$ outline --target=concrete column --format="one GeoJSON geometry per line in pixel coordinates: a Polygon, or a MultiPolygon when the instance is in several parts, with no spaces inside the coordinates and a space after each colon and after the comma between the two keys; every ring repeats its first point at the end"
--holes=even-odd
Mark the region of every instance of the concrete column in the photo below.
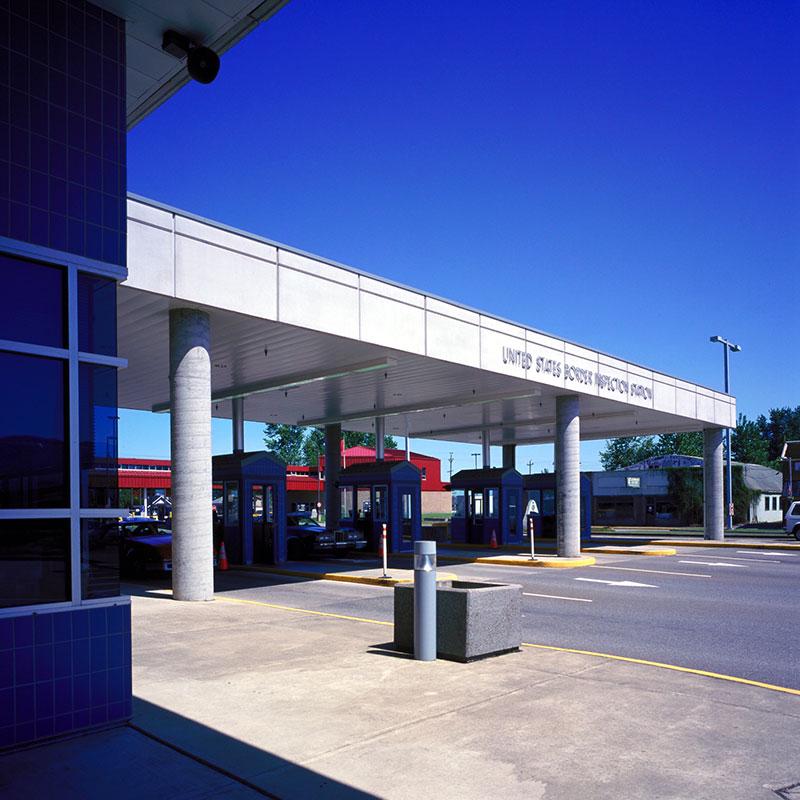
{"type": "Polygon", "coordinates": [[[232,398],[232,452],[239,453],[244,451],[244,397],[232,398]]]}
{"type": "Polygon", "coordinates": [[[342,433],[340,424],[325,425],[325,494],[326,528],[331,529],[338,527],[340,519],[340,510],[339,491],[336,484],[341,470],[341,443],[342,433]]]}
{"type": "Polygon", "coordinates": [[[556,400],[556,421],[555,462],[557,493],[557,551],[559,556],[572,558],[580,556],[580,431],[579,400],[578,396],[558,396],[556,400]]]}
{"type": "Polygon", "coordinates": [[[376,459],[378,461],[384,461],[384,455],[385,417],[375,417],[376,459]]]}
{"type": "Polygon", "coordinates": [[[503,469],[514,469],[516,460],[516,446],[513,444],[504,444],[502,447],[503,469]]]}
{"type": "Polygon", "coordinates": [[[482,465],[485,469],[491,467],[491,459],[490,438],[488,430],[484,430],[481,435],[482,451],[482,465]]]}
{"type": "Polygon", "coordinates": [[[724,540],[723,477],[723,428],[704,429],[704,465],[703,469],[704,489],[704,538],[711,540],[724,540]]]}
{"type": "Polygon", "coordinates": [[[172,577],[173,595],[176,600],[212,600],[214,589],[212,515],[210,332],[210,319],[206,312],[185,308],[170,310],[170,384],[172,487],[172,577]]]}

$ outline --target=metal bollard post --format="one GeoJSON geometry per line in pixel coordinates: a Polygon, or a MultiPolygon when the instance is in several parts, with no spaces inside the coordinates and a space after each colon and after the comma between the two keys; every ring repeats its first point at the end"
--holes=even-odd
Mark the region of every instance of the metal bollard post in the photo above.
{"type": "Polygon", "coordinates": [[[535,560],[534,530],[534,519],[532,515],[528,515],[528,519],[529,533],[531,553],[530,560],[535,560]]]}
{"type": "Polygon", "coordinates": [[[387,538],[387,524],[383,522],[381,538],[382,552],[382,561],[383,571],[382,578],[390,578],[387,571],[388,567],[387,538]]]}
{"type": "Polygon", "coordinates": [[[414,660],[431,661],[436,660],[437,646],[436,571],[436,542],[423,540],[414,542],[414,660]]]}

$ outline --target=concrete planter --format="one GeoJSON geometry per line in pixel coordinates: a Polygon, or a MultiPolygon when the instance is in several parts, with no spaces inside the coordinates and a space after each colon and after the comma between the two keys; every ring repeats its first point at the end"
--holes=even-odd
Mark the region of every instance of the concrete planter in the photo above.
{"type": "MultiPolygon", "coordinates": [[[[448,581],[437,584],[437,655],[442,658],[463,662],[518,650],[521,642],[521,586],[511,584],[496,584],[462,581],[448,581]]],[[[413,632],[414,618],[412,585],[396,585],[394,596],[394,612],[395,648],[413,653],[413,632]]]]}

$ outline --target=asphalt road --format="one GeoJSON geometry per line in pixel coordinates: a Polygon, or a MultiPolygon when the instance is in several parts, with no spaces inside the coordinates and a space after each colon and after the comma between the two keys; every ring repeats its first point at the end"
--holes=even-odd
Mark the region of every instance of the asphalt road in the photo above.
{"type": "MultiPolygon", "coordinates": [[[[725,549],[681,548],[677,557],[598,556],[596,566],[566,570],[538,569],[471,564],[449,565],[440,554],[440,567],[465,578],[516,583],[523,587],[523,641],[627,656],[726,674],[800,689],[800,552],[725,549]]],[[[392,589],[324,581],[307,581],[237,571],[218,575],[218,591],[270,603],[360,617],[392,620],[392,589]]]]}

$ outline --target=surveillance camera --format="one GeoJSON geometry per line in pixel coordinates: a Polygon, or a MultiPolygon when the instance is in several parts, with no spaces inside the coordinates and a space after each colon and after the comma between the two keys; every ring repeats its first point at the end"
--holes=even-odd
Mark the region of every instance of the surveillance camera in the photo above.
{"type": "Polygon", "coordinates": [[[206,47],[194,47],[189,50],[187,60],[187,65],[189,74],[192,78],[200,83],[207,84],[211,83],[216,77],[219,71],[220,65],[220,60],[218,55],[212,50],[206,47]]]}

